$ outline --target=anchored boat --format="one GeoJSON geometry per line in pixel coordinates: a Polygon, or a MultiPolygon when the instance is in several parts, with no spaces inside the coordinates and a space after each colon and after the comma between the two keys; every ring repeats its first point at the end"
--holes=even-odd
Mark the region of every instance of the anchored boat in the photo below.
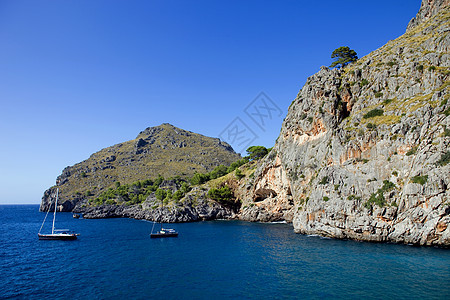
{"type": "Polygon", "coordinates": [[[71,232],[70,230],[66,229],[55,229],[55,224],[57,205],[59,190],[59,188],[57,188],[57,193],[55,203],[55,207],[54,211],[53,216],[52,230],[51,233],[45,234],[41,234],[41,231],[43,227],[47,217],[50,210],[50,205],[45,217],[38,234],[39,240],[76,240],[79,235],[79,234],[71,232]]]}
{"type": "Polygon", "coordinates": [[[174,237],[178,237],[178,232],[173,229],[163,228],[162,223],[160,223],[161,225],[161,229],[155,232],[153,231],[155,226],[155,222],[154,221],[152,229],[151,234],[150,233],[151,238],[155,238],[174,237]]]}

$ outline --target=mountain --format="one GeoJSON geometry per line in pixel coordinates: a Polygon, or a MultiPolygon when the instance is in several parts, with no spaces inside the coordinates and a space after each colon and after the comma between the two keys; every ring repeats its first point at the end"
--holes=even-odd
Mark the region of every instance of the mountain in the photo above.
{"type": "MultiPolygon", "coordinates": [[[[241,158],[229,145],[216,138],[211,138],[175,127],[169,124],[162,125],[145,129],[135,139],[103,149],[93,154],[86,160],[64,169],[56,181],[60,184],[59,211],[72,211],[76,205],[95,197],[118,182],[122,184],[129,184],[135,181],[156,178],[159,174],[167,178],[178,176],[185,178],[191,177],[195,172],[204,173],[210,171],[220,164],[228,165],[241,158]]],[[[56,195],[56,187],[50,187],[44,194],[40,207],[40,211],[46,211],[53,202],[56,195]]]]}
{"type": "Polygon", "coordinates": [[[258,167],[253,180],[242,183],[235,193],[242,199],[241,219],[253,221],[286,220],[293,223],[294,230],[299,233],[349,239],[431,245],[450,246],[450,204],[448,187],[450,183],[450,106],[449,97],[450,53],[450,15],[449,0],[423,0],[419,13],[410,23],[405,34],[342,69],[323,68],[309,78],[290,106],[275,146],[258,167]]]}

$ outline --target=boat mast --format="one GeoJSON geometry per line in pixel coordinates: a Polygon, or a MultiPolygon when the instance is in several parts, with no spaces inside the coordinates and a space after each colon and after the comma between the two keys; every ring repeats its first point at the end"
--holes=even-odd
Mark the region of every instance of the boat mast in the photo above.
{"type": "Polygon", "coordinates": [[[57,191],[55,203],[55,207],[53,219],[52,230],[52,234],[54,234],[55,220],[57,206],[58,196],[59,188],[58,186],[57,191]]]}

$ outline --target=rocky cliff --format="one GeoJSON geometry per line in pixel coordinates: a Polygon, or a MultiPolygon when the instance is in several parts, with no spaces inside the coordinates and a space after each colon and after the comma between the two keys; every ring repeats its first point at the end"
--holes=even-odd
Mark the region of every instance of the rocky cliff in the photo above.
{"type": "MultiPolygon", "coordinates": [[[[65,168],[58,178],[60,193],[58,204],[59,211],[72,211],[77,205],[94,198],[117,183],[128,184],[140,180],[155,178],[159,174],[165,177],[180,176],[186,178],[190,177],[196,172],[204,173],[210,171],[215,167],[222,164],[227,165],[241,158],[229,145],[216,138],[207,137],[175,127],[169,124],[162,125],[145,129],[133,140],[118,144],[101,150],[91,155],[88,159],[73,166],[65,168]]],[[[53,205],[56,194],[56,187],[50,187],[44,194],[40,207],[40,211],[47,211],[49,207],[53,205]]]]}
{"type": "Polygon", "coordinates": [[[242,185],[239,189],[244,196],[240,218],[251,220],[292,220],[295,232],[368,241],[377,241],[446,246],[450,246],[450,204],[448,187],[450,183],[450,127],[449,78],[450,16],[449,1],[443,0],[430,1],[424,0],[417,16],[411,21],[405,34],[343,69],[330,69],[325,67],[309,78],[291,105],[274,148],[257,169],[251,186],[242,185]]]}

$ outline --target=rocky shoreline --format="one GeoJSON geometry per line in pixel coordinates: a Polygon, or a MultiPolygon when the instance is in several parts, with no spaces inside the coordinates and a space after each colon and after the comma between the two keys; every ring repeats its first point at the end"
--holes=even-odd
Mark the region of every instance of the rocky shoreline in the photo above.
{"type": "Polygon", "coordinates": [[[88,219],[109,218],[124,218],[142,219],[166,223],[191,222],[221,219],[232,219],[236,218],[236,214],[232,209],[221,205],[213,200],[207,199],[205,191],[199,188],[195,188],[178,203],[172,203],[169,205],[162,205],[161,201],[157,200],[153,193],[143,203],[135,205],[107,205],[107,204],[95,206],[86,205],[86,203],[79,205],[74,208],[73,212],[82,214],[84,218],[88,219]]]}

